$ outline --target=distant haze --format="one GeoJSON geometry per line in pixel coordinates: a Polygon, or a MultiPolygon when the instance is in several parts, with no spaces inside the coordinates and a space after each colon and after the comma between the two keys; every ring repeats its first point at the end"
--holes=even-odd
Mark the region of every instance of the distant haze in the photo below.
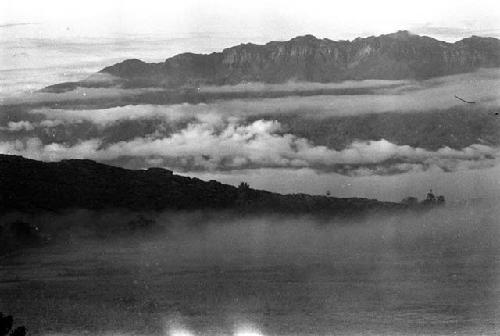
{"type": "Polygon", "coordinates": [[[266,40],[287,39],[296,35],[311,34],[334,39],[346,39],[407,29],[420,33],[449,40],[453,40],[474,34],[491,36],[499,33],[499,6],[497,1],[492,0],[480,1],[433,1],[429,0],[403,3],[395,0],[375,1],[358,0],[354,1],[336,1],[316,0],[305,2],[292,2],[281,0],[268,1],[258,0],[244,3],[224,0],[209,1],[191,0],[179,2],[167,2],[156,0],[143,2],[131,1],[105,1],[91,0],[78,4],[61,0],[41,1],[31,0],[6,0],[0,7],[0,30],[10,30],[8,34],[2,32],[0,36],[37,37],[53,38],[104,37],[121,35],[178,37],[187,34],[202,34],[211,36],[216,39],[223,35],[236,36],[256,42],[262,38],[266,40]]]}

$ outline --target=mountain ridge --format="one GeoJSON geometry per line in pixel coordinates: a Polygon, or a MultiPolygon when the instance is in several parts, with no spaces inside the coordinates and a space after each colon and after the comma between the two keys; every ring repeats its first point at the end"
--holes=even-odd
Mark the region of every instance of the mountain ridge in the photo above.
{"type": "Polygon", "coordinates": [[[391,80],[406,79],[422,79],[474,71],[482,67],[500,67],[500,40],[494,38],[473,36],[451,43],[424,36],[415,35],[407,31],[399,31],[395,33],[355,39],[351,41],[341,40],[320,39],[310,35],[299,36],[286,41],[272,41],[261,45],[250,43],[242,44],[208,54],[182,53],[169,58],[159,63],[147,63],[137,59],[128,59],[110,66],[106,67],[83,81],[57,84],[47,87],[46,91],[60,92],[78,87],[107,87],[118,86],[126,88],[143,88],[147,87],[178,88],[195,87],[203,85],[230,85],[248,82],[281,83],[296,81],[328,83],[346,80],[385,79],[391,80]]]}

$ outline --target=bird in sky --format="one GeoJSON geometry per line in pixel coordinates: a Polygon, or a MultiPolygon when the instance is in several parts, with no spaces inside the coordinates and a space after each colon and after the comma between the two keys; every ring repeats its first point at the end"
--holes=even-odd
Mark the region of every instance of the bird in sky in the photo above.
{"type": "Polygon", "coordinates": [[[475,104],[477,102],[469,101],[468,101],[462,98],[455,95],[454,97],[459,100],[465,103],[471,104],[475,104]]]}
{"type": "MultiPolygon", "coordinates": [[[[477,102],[472,101],[468,101],[462,98],[455,95],[454,97],[459,100],[465,103],[470,104],[474,104],[477,102]]],[[[491,114],[496,116],[500,116],[500,112],[495,111],[497,112],[492,112],[491,114]]]]}

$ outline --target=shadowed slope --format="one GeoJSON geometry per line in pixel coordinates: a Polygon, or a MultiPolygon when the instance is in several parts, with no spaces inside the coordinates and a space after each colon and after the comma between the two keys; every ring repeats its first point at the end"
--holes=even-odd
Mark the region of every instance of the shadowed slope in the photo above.
{"type": "Polygon", "coordinates": [[[97,163],[90,160],[67,160],[49,163],[26,159],[19,156],[0,155],[0,189],[1,211],[20,210],[34,211],[39,210],[58,210],[70,208],[102,209],[111,208],[125,208],[135,210],[192,209],[238,209],[243,211],[312,213],[317,214],[325,213],[341,215],[354,214],[371,209],[387,210],[405,208],[401,204],[358,198],[348,199],[300,194],[292,195],[283,195],[260,190],[253,190],[243,183],[239,188],[214,181],[206,182],[199,179],[175,175],[169,170],[158,168],[151,168],[147,170],[129,170],[97,163]]]}

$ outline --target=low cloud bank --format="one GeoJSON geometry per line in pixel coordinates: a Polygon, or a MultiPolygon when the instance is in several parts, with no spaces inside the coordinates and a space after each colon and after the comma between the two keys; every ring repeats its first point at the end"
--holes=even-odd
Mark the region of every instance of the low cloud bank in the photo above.
{"type": "Polygon", "coordinates": [[[29,93],[19,94],[13,94],[6,97],[0,97],[0,105],[18,105],[44,103],[67,102],[73,102],[76,104],[83,104],[89,100],[99,100],[104,104],[108,100],[112,101],[115,99],[122,97],[130,97],[139,96],[146,93],[156,91],[162,91],[158,89],[133,89],[111,88],[85,88],[79,87],[73,90],[60,93],[56,93],[36,91],[30,91],[29,93]]]}
{"type": "MultiPolygon", "coordinates": [[[[500,69],[488,69],[473,73],[421,81],[384,84],[377,81],[350,82],[336,84],[294,83],[274,85],[244,84],[226,89],[231,90],[305,90],[326,87],[365,87],[376,88],[377,94],[338,96],[286,97],[267,99],[239,99],[215,101],[210,103],[163,105],[130,105],[101,109],[61,109],[39,108],[12,112],[4,117],[0,126],[4,132],[0,138],[0,152],[49,161],[71,158],[88,158],[134,168],[162,166],[182,171],[226,171],[268,168],[306,168],[321,172],[336,172],[347,176],[390,175],[409,172],[466,170],[492,167],[498,163],[498,125],[495,113],[500,105],[498,98],[500,69]],[[477,102],[474,106],[463,103],[453,96],[458,95],[477,102]],[[390,115],[374,115],[374,113],[393,111],[390,115]],[[358,115],[370,113],[367,120],[358,115]],[[391,123],[405,112],[404,118],[391,123]]],[[[59,94],[58,97],[77,95],[82,99],[91,95],[122,94],[131,90],[117,89],[79,89],[71,92],[59,94]]]]}
{"type": "MultiPolygon", "coordinates": [[[[390,112],[405,113],[423,112],[431,110],[442,110],[459,107],[470,108],[473,113],[477,108],[492,109],[500,108],[500,69],[483,69],[473,73],[443,77],[422,81],[354,81],[327,84],[315,83],[266,84],[253,83],[231,86],[200,88],[209,92],[234,92],[303,91],[317,90],[323,88],[359,88],[368,87],[376,91],[369,94],[290,96],[272,98],[232,99],[222,98],[208,103],[159,105],[144,104],[121,106],[102,109],[54,109],[42,108],[34,109],[31,113],[44,115],[49,119],[57,119],[73,122],[85,120],[100,124],[108,124],[122,120],[133,120],[157,117],[174,120],[191,118],[201,114],[212,113],[227,117],[258,117],[264,115],[277,115],[298,114],[304,117],[317,119],[331,117],[390,112]],[[455,95],[477,103],[473,107],[455,98],[455,95]]],[[[115,88],[89,89],[81,89],[59,94],[37,93],[23,101],[28,102],[39,98],[48,101],[54,95],[54,101],[67,100],[83,101],[89,98],[111,98],[126,95],[140,95],[146,92],[160,91],[156,89],[119,89],[115,88]]]]}
{"type": "MultiPolygon", "coordinates": [[[[34,130],[35,126],[32,122],[23,120],[16,122],[12,121],[8,122],[7,126],[3,127],[0,127],[0,130],[3,130],[13,132],[26,131],[30,131],[34,130]]],[[[45,126],[48,123],[44,123],[45,126]]]]}
{"type": "Polygon", "coordinates": [[[49,109],[45,108],[41,109],[34,109],[29,112],[33,115],[41,114],[48,120],[55,120],[68,123],[79,123],[83,121],[91,122],[101,127],[107,127],[114,123],[127,120],[160,119],[167,122],[174,122],[190,120],[209,121],[213,119],[220,119],[224,116],[214,108],[206,104],[193,105],[187,104],[179,104],[175,105],[129,105],[103,109],[49,109]]]}
{"type": "Polygon", "coordinates": [[[292,81],[282,84],[273,84],[258,82],[254,82],[232,85],[210,86],[201,86],[199,89],[200,92],[251,92],[270,91],[274,92],[285,91],[306,91],[323,90],[340,89],[361,88],[365,89],[374,88],[381,88],[398,87],[411,84],[412,81],[408,80],[349,80],[341,82],[331,83],[301,82],[292,81]]]}
{"type": "Polygon", "coordinates": [[[117,160],[121,158],[135,158],[135,168],[141,168],[152,165],[169,167],[186,171],[214,170],[236,170],[252,168],[311,168],[321,171],[332,171],[347,175],[383,175],[410,172],[425,171],[431,169],[450,171],[491,167],[498,161],[499,149],[479,144],[472,145],[459,150],[445,147],[432,151],[421,148],[395,144],[383,139],[367,141],[355,141],[342,150],[336,150],[323,146],[317,146],[309,140],[283,131],[280,123],[276,121],[260,120],[245,124],[234,118],[225,121],[207,114],[205,119],[192,122],[182,129],[168,136],[155,133],[127,141],[106,144],[100,139],[85,140],[71,146],[60,143],[43,144],[38,138],[29,138],[22,140],[5,141],[0,143],[0,153],[22,155],[26,157],[48,161],[53,161],[72,158],[87,158],[102,161],[117,160]]]}
{"type": "MultiPolygon", "coordinates": [[[[199,88],[200,96],[194,95],[189,99],[206,98],[210,101],[209,106],[223,113],[246,115],[254,115],[267,114],[275,112],[286,113],[297,111],[307,112],[312,116],[318,117],[370,113],[421,111],[432,109],[444,109],[465,104],[456,99],[455,95],[474,101],[484,107],[500,107],[500,71],[497,67],[492,69],[481,69],[476,72],[418,81],[390,81],[380,80],[348,81],[337,83],[321,83],[291,82],[284,84],[249,83],[230,86],[208,86],[199,88]],[[275,98],[255,98],[260,93],[276,93],[275,98]],[[307,93],[301,97],[301,92],[307,93]],[[282,97],[278,92],[283,92],[282,97]],[[247,98],[244,93],[249,93],[247,98]]],[[[123,104],[121,98],[125,97],[136,104],[143,104],[154,101],[150,95],[158,94],[157,99],[170,95],[161,88],[127,89],[115,87],[109,88],[79,88],[62,93],[34,92],[22,96],[0,98],[1,104],[19,104],[47,102],[72,102],[84,104],[93,100],[95,104],[104,106],[123,104]]],[[[199,108],[205,108],[202,103],[199,108]]]]}

